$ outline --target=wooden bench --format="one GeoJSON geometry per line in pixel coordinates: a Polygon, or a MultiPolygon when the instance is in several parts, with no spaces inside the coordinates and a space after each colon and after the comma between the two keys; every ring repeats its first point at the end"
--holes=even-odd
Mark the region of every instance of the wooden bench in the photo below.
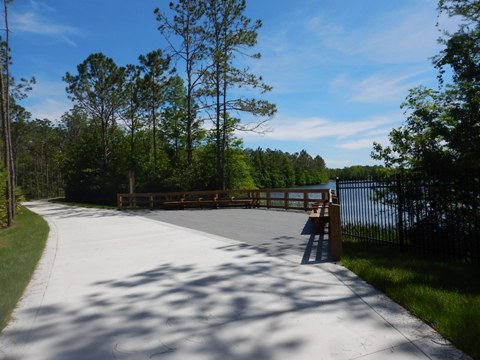
{"type": "Polygon", "coordinates": [[[214,205],[216,198],[195,197],[191,196],[187,197],[183,195],[180,199],[176,200],[169,200],[164,202],[163,204],[166,209],[183,209],[187,207],[210,207],[214,205]]]}
{"type": "Polygon", "coordinates": [[[329,214],[329,202],[317,202],[312,204],[312,209],[309,216],[310,219],[315,226],[321,233],[325,233],[325,229],[327,224],[329,224],[330,219],[329,214]]]}
{"type": "Polygon", "coordinates": [[[225,207],[234,206],[244,206],[247,208],[251,208],[255,205],[254,199],[240,197],[242,198],[237,198],[233,196],[227,196],[225,195],[221,197],[216,199],[218,206],[227,206],[225,207]]]}
{"type": "Polygon", "coordinates": [[[225,197],[220,198],[217,196],[212,197],[187,197],[189,198],[182,197],[178,200],[168,200],[163,203],[165,209],[174,209],[195,208],[217,208],[221,206],[229,207],[230,206],[244,206],[250,208],[254,206],[254,199],[245,198],[225,197]]]}

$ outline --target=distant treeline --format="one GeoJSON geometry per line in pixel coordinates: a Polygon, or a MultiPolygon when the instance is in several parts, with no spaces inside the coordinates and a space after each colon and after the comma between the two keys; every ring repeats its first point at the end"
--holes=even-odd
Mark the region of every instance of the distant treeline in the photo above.
{"type": "MultiPolygon", "coordinates": [[[[127,135],[117,133],[118,146],[114,148],[119,154],[110,177],[98,177],[101,164],[98,149],[90,138],[92,126],[78,118],[65,116],[62,122],[56,124],[47,120],[31,120],[26,117],[18,116],[13,124],[13,140],[16,148],[15,157],[17,165],[18,184],[27,198],[32,199],[62,196],[69,191],[75,190],[84,196],[83,200],[94,202],[99,199],[103,202],[114,202],[116,193],[128,191],[128,167],[129,163],[127,135]]],[[[308,185],[323,183],[335,177],[367,177],[374,174],[379,167],[375,166],[357,166],[341,169],[327,169],[324,160],[320,155],[312,156],[304,150],[292,154],[281,150],[263,149],[243,149],[239,140],[234,148],[229,149],[230,164],[226,176],[231,188],[277,188],[308,185]]],[[[136,192],[213,189],[215,185],[215,171],[212,158],[208,156],[208,145],[197,145],[194,150],[196,171],[189,179],[182,169],[183,163],[168,159],[168,155],[172,152],[165,140],[158,142],[164,146],[159,149],[159,169],[156,178],[138,168],[136,174],[136,192]]]]}
{"type": "Polygon", "coordinates": [[[330,169],[328,170],[329,178],[332,179],[338,178],[349,179],[355,178],[356,179],[366,179],[374,177],[380,173],[384,168],[383,166],[373,165],[375,166],[366,166],[356,165],[342,168],[330,169]]]}
{"type": "Polygon", "coordinates": [[[308,185],[318,184],[327,182],[329,178],[325,163],[322,157],[318,155],[314,158],[304,150],[292,154],[278,150],[264,149],[259,148],[255,150],[246,149],[245,152],[248,156],[252,177],[257,188],[277,188],[308,185]]]}

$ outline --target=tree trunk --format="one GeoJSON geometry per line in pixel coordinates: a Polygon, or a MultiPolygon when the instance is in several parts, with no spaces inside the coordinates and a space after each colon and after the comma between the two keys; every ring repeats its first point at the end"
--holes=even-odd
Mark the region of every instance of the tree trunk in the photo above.
{"type": "Polygon", "coordinates": [[[9,38],[8,15],[7,1],[5,0],[4,4],[5,26],[6,32],[5,54],[0,52],[0,66],[4,66],[5,72],[0,68],[0,92],[1,110],[4,140],[4,155],[5,169],[7,173],[7,226],[11,226],[14,220],[16,207],[15,200],[15,168],[13,160],[10,119],[10,107],[9,90],[10,86],[9,61],[9,38]]]}
{"type": "Polygon", "coordinates": [[[222,166],[222,153],[221,120],[221,106],[220,101],[221,97],[220,90],[220,71],[218,63],[216,66],[215,92],[216,90],[216,154],[217,176],[217,185],[219,189],[223,189],[222,166]]]}
{"type": "Polygon", "coordinates": [[[157,148],[156,137],[157,139],[156,130],[156,108],[155,87],[155,77],[153,77],[152,92],[152,105],[151,103],[152,109],[151,107],[152,117],[153,137],[153,152],[154,162],[155,172],[156,174],[157,164],[157,148]]]}
{"type": "Polygon", "coordinates": [[[106,119],[104,114],[102,114],[101,125],[102,138],[103,156],[103,171],[105,175],[107,173],[108,165],[109,148],[108,147],[108,119],[106,119]]]}
{"type": "Polygon", "coordinates": [[[227,87],[226,72],[226,68],[223,75],[224,79],[223,80],[223,112],[222,117],[223,115],[222,139],[222,149],[221,147],[222,155],[222,166],[221,171],[222,185],[222,189],[225,190],[227,186],[226,181],[226,168],[227,158],[228,136],[228,123],[227,100],[227,87]]]}
{"type": "Polygon", "coordinates": [[[190,79],[189,81],[187,93],[187,156],[188,166],[192,165],[193,159],[193,138],[192,133],[193,129],[193,125],[192,102],[192,91],[190,83],[191,81],[190,79]]]}

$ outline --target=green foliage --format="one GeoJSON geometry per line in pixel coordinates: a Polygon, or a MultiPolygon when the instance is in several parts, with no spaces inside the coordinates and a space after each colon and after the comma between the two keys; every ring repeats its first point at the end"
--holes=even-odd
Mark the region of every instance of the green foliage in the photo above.
{"type": "Polygon", "coordinates": [[[252,160],[250,151],[244,151],[240,140],[235,136],[235,132],[244,130],[261,132],[265,123],[275,111],[275,106],[264,99],[236,98],[235,88],[253,88],[265,93],[271,89],[259,77],[233,65],[241,55],[259,59],[259,54],[246,54],[257,43],[257,31],[261,25],[260,21],[253,22],[245,16],[246,2],[242,0],[228,1],[205,1],[180,0],[170,4],[170,14],[155,9],[160,30],[172,47],[167,55],[157,49],[139,57],[138,63],[119,67],[114,60],[101,53],[91,54],[78,66],[75,73],[66,73],[67,92],[74,105],[57,126],[46,120],[30,121],[28,113],[18,124],[19,179],[30,198],[58,196],[64,186],[66,200],[73,201],[113,204],[117,193],[128,190],[128,174],[135,173],[135,191],[144,192],[243,187],[280,187],[319,183],[328,180],[324,160],[320,157],[313,158],[304,151],[298,154],[276,154],[270,150],[254,155],[264,159],[252,160]],[[233,116],[239,112],[253,115],[253,120],[242,122],[233,116]],[[171,66],[185,65],[182,79],[171,66]],[[214,126],[211,130],[202,126],[204,119],[211,119],[214,126]]]}
{"type": "MultiPolygon", "coordinates": [[[[7,195],[6,197],[7,191],[7,175],[4,166],[0,164],[0,228],[6,227],[8,223],[7,212],[7,195]]],[[[15,203],[17,213],[21,209],[22,203],[24,199],[24,196],[20,188],[16,187],[15,191],[16,197],[16,203],[15,203]]]]}
{"type": "Polygon", "coordinates": [[[227,156],[228,160],[226,172],[227,172],[226,176],[229,189],[251,189],[255,188],[255,184],[254,180],[251,175],[251,170],[249,165],[247,156],[241,148],[237,147],[228,149],[227,156]]]}
{"type": "Polygon", "coordinates": [[[420,172],[435,177],[440,177],[458,172],[465,173],[472,171],[478,173],[480,169],[480,149],[478,145],[480,138],[480,22],[478,12],[480,0],[440,0],[439,11],[451,16],[456,16],[460,25],[455,33],[444,32],[446,38],[440,39],[443,49],[434,59],[434,65],[439,70],[440,90],[427,89],[421,86],[411,90],[403,106],[406,111],[407,117],[405,124],[391,132],[390,137],[391,146],[384,147],[376,143],[372,155],[375,159],[383,160],[388,168],[420,172]],[[445,86],[445,73],[448,68],[452,73],[452,82],[445,86]]]}
{"type": "Polygon", "coordinates": [[[204,22],[204,38],[205,70],[202,77],[202,86],[200,91],[204,106],[208,109],[214,125],[216,156],[217,188],[227,188],[226,180],[228,161],[229,136],[235,130],[262,131],[263,125],[276,111],[276,106],[263,99],[246,98],[245,96],[237,97],[234,89],[243,88],[257,89],[262,93],[270,91],[271,87],[265,84],[260,77],[250,72],[250,68],[237,68],[236,63],[237,57],[249,57],[253,59],[259,59],[261,54],[248,52],[257,44],[257,32],[262,25],[260,20],[254,22],[245,15],[246,9],[246,0],[210,0],[203,2],[198,2],[198,5],[203,4],[205,9],[203,18],[198,19],[204,22]],[[233,117],[239,113],[252,114],[255,120],[251,123],[242,123],[233,117]]]}
{"type": "Polygon", "coordinates": [[[202,78],[205,73],[205,65],[203,62],[206,56],[205,49],[205,41],[206,35],[205,28],[201,22],[205,12],[205,2],[196,0],[178,0],[177,3],[170,2],[169,7],[173,14],[173,21],[164,13],[157,8],[154,11],[157,17],[159,24],[158,28],[160,32],[166,39],[170,47],[169,52],[175,60],[182,60],[184,66],[185,80],[185,89],[182,101],[182,111],[184,115],[186,143],[187,162],[189,166],[193,164],[193,149],[197,130],[201,122],[197,117],[197,107],[196,103],[198,95],[198,89],[202,82],[202,78]],[[176,41],[171,41],[170,37],[172,34],[179,39],[176,41]]]}
{"type": "Polygon", "coordinates": [[[96,134],[100,136],[101,142],[101,148],[96,153],[102,161],[101,175],[104,177],[110,169],[109,161],[112,145],[112,141],[115,141],[113,133],[117,127],[117,120],[125,103],[124,89],[125,69],[117,67],[113,59],[107,57],[101,53],[96,53],[89,56],[81,64],[77,66],[77,74],[73,75],[67,72],[63,80],[68,84],[67,91],[71,100],[90,118],[92,127],[96,134]]]}
{"type": "Polygon", "coordinates": [[[65,195],[68,200],[88,203],[95,202],[102,204],[111,204],[115,203],[116,195],[119,191],[127,191],[127,177],[129,161],[128,150],[128,140],[124,133],[118,128],[110,134],[110,146],[108,167],[105,171],[103,158],[97,155],[102,153],[103,145],[102,139],[95,124],[90,123],[86,123],[83,130],[67,150],[65,162],[65,195]]]}
{"type": "Polygon", "coordinates": [[[329,178],[332,179],[338,178],[345,179],[367,179],[372,178],[380,174],[384,171],[384,167],[376,165],[371,166],[354,165],[356,166],[352,166],[341,168],[333,169],[329,169],[328,174],[329,172],[329,178]]]}
{"type": "MultiPolygon", "coordinates": [[[[468,244],[478,248],[478,225],[480,202],[479,186],[480,180],[480,86],[480,0],[440,0],[438,8],[440,12],[456,18],[459,27],[454,33],[445,32],[439,43],[444,47],[433,60],[433,64],[439,71],[439,90],[434,90],[421,86],[411,90],[403,105],[407,118],[404,124],[390,133],[390,146],[384,147],[378,144],[374,144],[373,158],[384,161],[385,165],[391,172],[404,173],[427,179],[429,186],[423,191],[406,191],[403,195],[404,210],[407,217],[415,219],[405,231],[407,235],[420,240],[423,236],[422,229],[426,227],[436,230],[437,234],[434,241],[451,245],[454,250],[458,248],[463,252],[469,252],[468,244]],[[419,212],[412,205],[420,202],[427,204],[419,212]],[[446,185],[443,191],[434,191],[437,183],[446,185]],[[456,219],[460,217],[466,225],[459,229],[456,219]],[[451,82],[446,79],[446,73],[451,74],[451,82]]],[[[397,197],[390,197],[395,204],[397,197]]],[[[387,193],[383,201],[389,201],[387,193]]]]}
{"type": "Polygon", "coordinates": [[[256,187],[261,188],[278,188],[318,184],[323,183],[328,181],[328,175],[324,160],[319,156],[312,158],[304,149],[299,153],[290,154],[277,150],[273,150],[269,149],[265,150],[259,148],[255,150],[250,149],[244,150],[249,158],[252,174],[256,187]]]}
{"type": "Polygon", "coordinates": [[[139,81],[141,85],[140,89],[142,98],[142,103],[146,116],[146,123],[151,131],[151,152],[153,159],[153,169],[159,165],[157,161],[159,154],[159,147],[157,143],[160,141],[158,135],[159,129],[160,107],[166,103],[166,93],[168,77],[165,73],[168,71],[170,64],[170,59],[164,57],[162,51],[158,50],[150,52],[144,56],[142,54],[139,58],[140,66],[143,76],[139,81]]]}
{"type": "Polygon", "coordinates": [[[29,114],[15,116],[12,125],[12,140],[15,151],[15,155],[17,166],[17,183],[21,188],[27,199],[49,198],[63,195],[64,182],[62,168],[65,146],[65,135],[64,130],[47,119],[41,120],[37,119],[32,121],[29,114]]]}

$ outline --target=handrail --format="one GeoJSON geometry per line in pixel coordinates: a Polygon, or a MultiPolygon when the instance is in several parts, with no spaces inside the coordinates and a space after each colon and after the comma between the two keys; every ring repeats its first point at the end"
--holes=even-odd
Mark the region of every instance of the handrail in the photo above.
{"type": "Polygon", "coordinates": [[[336,195],[333,189],[308,189],[277,188],[273,189],[256,189],[220,190],[185,191],[154,193],[123,193],[117,194],[117,206],[119,209],[130,208],[140,208],[159,209],[164,208],[164,203],[189,198],[217,198],[228,197],[238,199],[251,200],[254,207],[267,208],[275,208],[303,210],[306,211],[312,209],[314,203],[320,202],[331,203],[335,203],[336,195]]]}

